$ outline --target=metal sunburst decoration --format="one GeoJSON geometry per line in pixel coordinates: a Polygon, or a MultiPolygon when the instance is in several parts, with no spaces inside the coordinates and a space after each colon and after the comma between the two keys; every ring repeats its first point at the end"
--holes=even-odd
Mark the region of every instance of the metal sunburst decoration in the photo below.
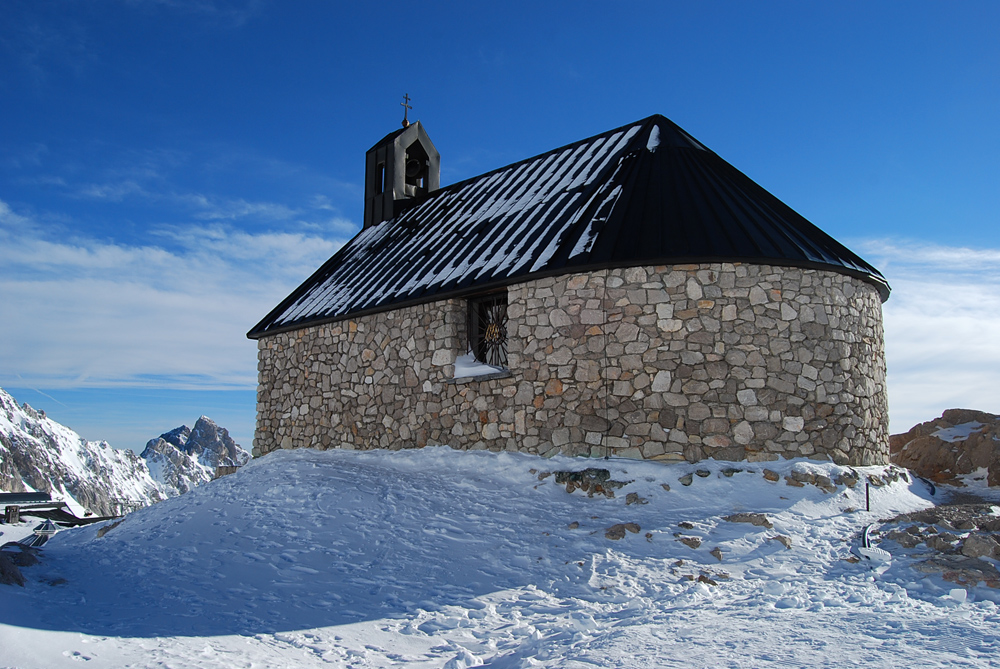
{"type": "Polygon", "coordinates": [[[479,335],[476,347],[476,356],[481,362],[498,367],[505,367],[507,363],[507,307],[506,300],[497,299],[481,302],[477,310],[478,328],[479,335]]]}

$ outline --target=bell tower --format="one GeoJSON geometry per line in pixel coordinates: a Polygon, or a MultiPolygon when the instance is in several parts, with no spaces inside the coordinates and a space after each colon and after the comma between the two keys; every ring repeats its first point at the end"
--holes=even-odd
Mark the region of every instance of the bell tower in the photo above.
{"type": "MultiPolygon", "coordinates": [[[[440,188],[440,156],[420,122],[409,123],[404,113],[403,128],[389,134],[366,152],[364,228],[392,219],[402,209],[400,205],[408,201],[415,201],[440,188]]],[[[409,109],[405,102],[404,108],[409,109]]]]}

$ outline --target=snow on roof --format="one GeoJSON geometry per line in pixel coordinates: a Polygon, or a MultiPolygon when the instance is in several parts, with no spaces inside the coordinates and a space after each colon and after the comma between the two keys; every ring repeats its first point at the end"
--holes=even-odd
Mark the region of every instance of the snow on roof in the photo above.
{"type": "Polygon", "coordinates": [[[882,274],[662,116],[656,115],[433,192],[392,219],[361,231],[247,334],[251,338],[321,322],[481,291],[542,276],[614,267],[691,262],[739,261],[825,269],[850,274],[876,285],[884,301],[890,290],[882,274]]]}

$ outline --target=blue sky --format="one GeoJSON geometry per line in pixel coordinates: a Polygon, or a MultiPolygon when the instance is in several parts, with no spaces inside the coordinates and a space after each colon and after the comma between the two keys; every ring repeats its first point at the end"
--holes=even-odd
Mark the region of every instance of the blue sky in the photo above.
{"type": "Polygon", "coordinates": [[[442,155],[442,184],[451,183],[632,121],[661,112],[815,223],[883,270],[895,290],[885,308],[892,430],[898,433],[955,405],[1000,413],[1000,67],[1000,2],[887,2],[369,3],[178,0],[5,0],[0,15],[0,386],[91,438],[134,449],[159,433],[207,413],[249,447],[254,422],[255,346],[244,333],[359,229],[364,151],[400,123],[404,92],[442,155]]]}

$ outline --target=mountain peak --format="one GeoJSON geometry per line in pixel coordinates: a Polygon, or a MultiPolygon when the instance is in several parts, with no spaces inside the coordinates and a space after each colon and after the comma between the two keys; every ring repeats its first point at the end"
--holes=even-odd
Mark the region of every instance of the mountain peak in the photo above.
{"type": "Polygon", "coordinates": [[[232,439],[226,429],[219,426],[210,418],[202,414],[195,423],[193,429],[184,425],[173,429],[148,442],[141,456],[146,460],[153,478],[173,495],[179,494],[213,479],[218,466],[237,467],[247,464],[251,455],[232,439]]]}

